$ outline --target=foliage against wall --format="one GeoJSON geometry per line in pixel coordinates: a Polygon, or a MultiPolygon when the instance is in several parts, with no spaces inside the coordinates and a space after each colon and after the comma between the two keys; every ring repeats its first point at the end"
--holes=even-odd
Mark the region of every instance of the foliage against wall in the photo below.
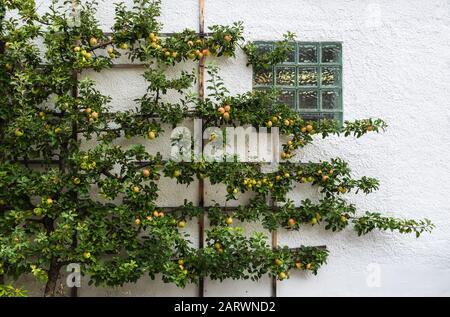
{"type": "Polygon", "coordinates": [[[207,37],[190,30],[160,38],[159,1],[136,0],[133,8],[118,4],[112,34],[103,33],[96,19],[94,2],[79,5],[80,24],[73,23],[71,12],[55,4],[43,15],[36,14],[33,0],[20,1],[6,0],[0,4],[0,265],[1,275],[17,277],[28,272],[46,284],[45,295],[53,295],[61,268],[70,263],[82,263],[82,272],[90,276],[93,284],[113,286],[135,281],[145,273],[153,277],[160,272],[164,281],[183,286],[204,277],[215,279],[257,279],[266,273],[284,280],[292,269],[305,269],[315,273],[326,260],[329,251],[314,247],[302,246],[294,250],[283,247],[273,249],[261,232],[247,238],[232,220],[261,221],[264,227],[271,230],[281,227],[299,231],[303,225],[325,224],[325,229],[336,231],[351,225],[359,235],[378,229],[420,234],[433,228],[429,220],[407,220],[385,217],[372,211],[358,216],[355,206],[344,200],[344,193],[360,191],[367,194],[378,188],[378,180],[367,177],[353,179],[348,164],[342,159],[302,164],[288,161],[298,150],[313,142],[313,135],[353,135],[357,137],[387,128],[382,119],[367,119],[339,124],[333,121],[309,122],[285,105],[277,103],[276,93],[250,92],[235,96],[229,94],[215,68],[210,69],[209,94],[205,100],[188,92],[195,83],[196,75],[182,71],[176,79],[170,78],[167,73],[175,64],[207,57],[233,57],[239,46],[246,52],[252,67],[265,67],[283,60],[293,35],[289,34],[270,55],[257,56],[251,43],[244,43],[240,22],[230,26],[212,26],[207,37]],[[150,141],[161,135],[166,123],[175,126],[188,117],[204,119],[204,127],[236,124],[279,128],[290,140],[283,146],[282,163],[277,171],[262,174],[260,164],[203,161],[189,164],[165,160],[159,155],[150,155],[140,143],[125,149],[113,143],[119,137],[143,136],[150,141]],[[99,72],[109,68],[122,54],[145,65],[144,77],[148,83],[147,93],[138,100],[136,109],[119,112],[109,111],[110,98],[101,94],[90,79],[79,80],[79,75],[89,68],[99,72]],[[154,203],[158,195],[158,181],[161,176],[175,178],[179,183],[188,184],[199,178],[208,178],[212,184],[226,184],[226,199],[236,199],[242,192],[254,192],[254,198],[247,204],[225,212],[218,206],[199,208],[188,202],[169,212],[154,203]],[[212,226],[206,233],[206,246],[200,250],[194,247],[183,229],[188,220],[207,213],[212,226]],[[295,183],[309,183],[320,188],[324,198],[318,203],[306,200],[297,205],[285,198],[295,183]],[[182,96],[177,103],[162,102],[161,96],[178,91],[182,96]],[[80,145],[85,138],[97,140],[95,148],[84,150],[80,145]],[[266,201],[268,194],[282,206],[274,209],[266,201]],[[19,19],[7,18],[4,13],[19,10],[19,19]],[[36,158],[44,161],[38,169],[32,163],[36,158]],[[93,195],[92,186],[99,186],[100,196],[93,195]],[[35,39],[43,39],[43,48],[37,45],[35,39]]]}

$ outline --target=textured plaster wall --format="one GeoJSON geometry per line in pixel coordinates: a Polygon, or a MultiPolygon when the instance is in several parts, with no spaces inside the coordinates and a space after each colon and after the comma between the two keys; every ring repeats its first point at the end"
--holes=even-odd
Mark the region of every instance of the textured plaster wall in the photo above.
{"type": "MultiPolygon", "coordinates": [[[[351,229],[338,233],[331,233],[318,226],[313,227],[305,226],[298,234],[279,230],[279,243],[294,247],[300,244],[313,245],[326,245],[330,251],[328,264],[320,270],[318,276],[294,272],[288,281],[278,282],[278,296],[359,295],[371,296],[388,295],[450,295],[450,89],[450,3],[445,0],[358,1],[354,0],[290,0],[278,1],[256,0],[206,0],[206,25],[225,24],[240,20],[244,21],[247,40],[279,40],[286,31],[293,31],[303,41],[343,41],[343,68],[344,120],[370,117],[381,117],[387,121],[389,128],[385,134],[366,136],[360,139],[348,138],[328,138],[307,146],[298,156],[303,161],[343,157],[352,166],[355,177],[365,175],[377,177],[381,183],[380,191],[370,195],[348,195],[348,199],[357,205],[361,211],[379,211],[393,216],[417,218],[428,217],[437,225],[432,235],[425,234],[421,239],[397,234],[373,232],[359,239],[351,229]],[[380,279],[379,287],[368,287],[369,270],[379,267],[380,279]]],[[[137,70],[113,70],[100,74],[86,74],[98,81],[99,89],[113,97],[112,108],[118,110],[133,106],[133,99],[144,93],[145,85],[137,70]]],[[[183,290],[161,282],[142,279],[138,284],[112,289],[97,289],[88,287],[85,279],[79,292],[81,296],[196,296],[196,286],[190,286],[183,290]]],[[[198,24],[197,0],[164,1],[162,18],[167,32],[176,31],[186,27],[196,28],[198,24]]],[[[266,278],[256,283],[245,281],[206,281],[205,290],[207,296],[270,296],[270,279],[266,278]]],[[[221,60],[215,61],[222,67],[224,79],[232,93],[242,93],[251,89],[251,70],[245,67],[245,56],[239,52],[236,60],[221,60]]],[[[196,200],[195,183],[187,189],[169,180],[162,180],[160,203],[167,206],[180,203],[186,198],[196,200]]],[[[110,1],[99,0],[101,7],[98,14],[106,31],[111,26],[114,10],[110,1]]],[[[309,197],[315,199],[320,197],[316,190],[299,185],[290,196],[297,201],[309,197]]],[[[206,202],[222,201],[223,188],[206,186],[206,202]]],[[[187,231],[192,234],[192,242],[196,246],[198,238],[196,223],[191,223],[187,231]]],[[[168,135],[155,147],[167,155],[168,135]]],[[[263,229],[257,224],[246,225],[248,232],[263,229]]]]}

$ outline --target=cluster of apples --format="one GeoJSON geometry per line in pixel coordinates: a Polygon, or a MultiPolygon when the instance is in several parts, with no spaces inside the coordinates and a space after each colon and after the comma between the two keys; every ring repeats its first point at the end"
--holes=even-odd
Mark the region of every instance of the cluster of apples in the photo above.
{"type": "Polygon", "coordinates": [[[84,49],[82,49],[78,46],[77,45],[74,49],[74,51],[81,54],[81,55],[84,59],[85,60],[91,59],[92,58],[92,54],[84,49]]]}
{"type": "MultiPolygon", "coordinates": [[[[108,47],[107,50],[107,52],[110,58],[113,59],[117,57],[116,52],[113,47],[108,47]]],[[[129,46],[128,45],[127,43],[120,43],[119,45],[118,43],[118,48],[122,49],[123,50],[127,50],[129,46]]]]}
{"type": "Polygon", "coordinates": [[[224,249],[222,245],[220,244],[222,243],[216,242],[214,243],[214,247],[218,253],[223,253],[224,251],[224,249]]]}
{"type": "MultiPolygon", "coordinates": [[[[78,45],[73,48],[73,50],[74,52],[82,56],[84,61],[92,58],[92,53],[88,50],[82,48],[78,45]]],[[[98,43],[96,38],[94,37],[93,37],[89,39],[89,45],[92,46],[96,46],[97,44],[98,43]]]]}
{"type": "MultiPolygon", "coordinates": [[[[152,221],[155,218],[164,218],[165,216],[164,212],[160,211],[159,213],[157,210],[154,210],[152,214],[145,217],[147,218],[144,218],[148,221],[152,221]]],[[[136,218],[135,220],[135,224],[138,225],[140,225],[142,222],[140,218],[136,218]]]]}
{"type": "Polygon", "coordinates": [[[162,47],[160,38],[154,33],[150,33],[148,37],[148,41],[150,42],[150,47],[156,50],[160,50],[163,55],[167,58],[175,58],[177,57],[179,53],[176,51],[172,51],[165,47],[162,47]]]}
{"type": "Polygon", "coordinates": [[[284,151],[281,153],[281,158],[284,160],[286,160],[290,158],[291,158],[292,154],[288,152],[284,151]]]}
{"type": "MultiPolygon", "coordinates": [[[[324,171],[320,168],[317,172],[317,177],[324,183],[329,182],[330,178],[334,173],[334,169],[330,169],[329,171],[324,171]]],[[[313,176],[309,176],[303,175],[303,171],[299,170],[298,172],[297,170],[297,178],[300,183],[306,183],[315,181],[313,176]]],[[[342,192],[343,193],[347,192],[346,191],[345,187],[341,186],[340,185],[342,192]]]]}
{"type": "Polygon", "coordinates": [[[230,119],[230,114],[231,110],[232,110],[230,105],[224,104],[226,105],[221,106],[218,108],[217,109],[218,114],[226,121],[230,119]]]}
{"type": "MultiPolygon", "coordinates": [[[[247,178],[243,180],[243,184],[249,189],[253,188],[254,187],[259,188],[263,186],[267,186],[270,189],[274,188],[273,187],[273,182],[272,182],[267,178],[265,177],[259,180],[258,180],[251,178],[247,178]]],[[[282,178],[278,179],[276,180],[282,180],[280,179],[282,178]]]]}
{"type": "Polygon", "coordinates": [[[94,111],[89,107],[88,106],[85,110],[85,114],[87,115],[89,123],[92,123],[98,120],[99,116],[99,113],[95,111],[94,111]]]}
{"type": "Polygon", "coordinates": [[[330,178],[330,176],[332,176],[334,172],[334,170],[332,169],[328,170],[330,171],[326,171],[318,170],[317,173],[319,176],[320,177],[321,175],[321,179],[323,183],[327,182],[330,178]]]}
{"type": "Polygon", "coordinates": [[[295,141],[289,140],[287,143],[287,150],[282,152],[281,154],[281,158],[284,159],[289,159],[291,156],[292,155],[290,151],[294,150],[295,149],[295,145],[300,145],[304,143],[301,140],[295,141]]]}
{"type": "Polygon", "coordinates": [[[34,208],[33,211],[36,216],[41,216],[43,213],[45,207],[50,207],[54,204],[54,200],[50,197],[44,198],[45,197],[41,198],[41,205],[44,208],[39,207],[34,208]]]}
{"type": "Polygon", "coordinates": [[[169,49],[165,48],[161,48],[161,50],[166,58],[171,58],[169,57],[176,58],[178,56],[178,52],[176,51],[170,51],[169,49]]]}
{"type": "MultiPolygon", "coordinates": [[[[110,58],[113,59],[117,57],[116,52],[113,47],[108,47],[107,50],[107,52],[110,58]]],[[[122,43],[118,45],[119,48],[124,50],[128,49],[128,44],[126,43],[122,43]]]]}
{"type": "MultiPolygon", "coordinates": [[[[303,140],[298,140],[294,141],[290,139],[287,143],[287,149],[281,153],[281,158],[284,160],[288,159],[292,157],[292,155],[291,151],[295,149],[295,147],[303,144],[303,140]]],[[[315,133],[314,132],[314,128],[312,124],[307,124],[300,129],[302,133],[309,134],[315,133]]],[[[284,125],[287,126],[295,124],[291,122],[293,120],[284,120],[284,125]]],[[[272,126],[271,120],[270,122],[270,126],[272,126]]]]}
{"type": "Polygon", "coordinates": [[[303,133],[307,133],[311,134],[314,133],[314,128],[312,124],[308,124],[306,125],[301,128],[301,132],[303,133]]]}
{"type": "MultiPolygon", "coordinates": [[[[318,213],[316,213],[309,221],[310,224],[313,225],[317,224],[321,219],[323,217],[318,213]]],[[[297,223],[296,219],[294,218],[289,218],[289,221],[288,219],[287,224],[288,228],[292,229],[297,223]]],[[[343,214],[340,217],[340,221],[344,223],[345,223],[349,220],[348,219],[347,215],[343,214]]]]}
{"type": "MultiPolygon", "coordinates": [[[[266,185],[270,189],[272,189],[274,185],[272,181],[266,177],[261,179],[249,178],[244,178],[242,182],[244,186],[250,189],[254,187],[259,188],[266,185]]],[[[313,182],[317,178],[313,175],[305,175],[302,170],[298,170],[294,176],[297,181],[301,183],[309,183],[313,182]]],[[[329,182],[331,177],[334,173],[334,168],[326,171],[319,169],[316,173],[319,181],[323,183],[329,182]]],[[[287,171],[282,171],[274,177],[274,182],[279,182],[285,179],[291,179],[291,174],[287,171]]],[[[347,191],[344,184],[340,184],[338,188],[338,193],[346,193],[347,191]]],[[[229,193],[238,194],[238,188],[233,188],[230,186],[226,188],[229,193]]]]}
{"type": "MultiPolygon", "coordinates": [[[[203,39],[199,38],[195,40],[188,40],[186,43],[190,49],[187,54],[187,58],[194,60],[199,60],[203,58],[203,57],[207,57],[211,55],[211,53],[215,51],[214,44],[212,51],[205,44],[203,39]]],[[[149,33],[148,39],[150,43],[150,47],[156,50],[160,50],[166,58],[174,58],[178,57],[179,53],[178,51],[171,50],[165,47],[162,47],[161,43],[161,39],[154,33],[149,33]]],[[[228,43],[232,41],[232,36],[227,33],[224,37],[224,41],[228,43]]]]}
{"type": "MultiPolygon", "coordinates": [[[[286,119],[282,120],[280,116],[272,116],[266,123],[266,127],[270,128],[275,125],[276,126],[280,123],[286,127],[293,126],[296,122],[292,119],[286,119]]],[[[288,151],[283,151],[281,154],[281,158],[285,160],[285,159],[289,159],[291,157],[291,153],[288,151]]],[[[290,141],[289,145],[293,150],[293,145],[292,141],[290,141]]]]}
{"type": "MultiPolygon", "coordinates": [[[[289,272],[288,271],[278,272],[278,278],[279,280],[283,280],[289,277],[289,272]]],[[[285,262],[281,259],[276,258],[275,261],[274,260],[276,266],[282,266],[284,263],[285,262]]]]}
{"type": "MultiPolygon", "coordinates": [[[[210,55],[210,51],[209,48],[202,48],[198,49],[192,49],[187,55],[188,58],[193,60],[198,59],[202,59],[200,58],[206,57],[210,55]]],[[[190,40],[186,42],[189,47],[193,47],[195,45],[198,47],[204,46],[204,44],[203,40],[199,39],[198,38],[195,42],[191,40],[190,40]]]]}
{"type": "Polygon", "coordinates": [[[90,159],[88,155],[84,155],[82,159],[80,164],[80,168],[83,170],[91,170],[95,169],[96,165],[96,161],[90,159]]]}
{"type": "MultiPolygon", "coordinates": [[[[213,44],[211,50],[208,48],[199,49],[193,50],[188,53],[188,58],[193,59],[201,59],[202,57],[206,57],[210,55],[215,53],[219,47],[219,45],[217,44],[213,44]]],[[[228,43],[232,42],[232,36],[228,34],[227,33],[224,37],[224,41],[228,43]]],[[[195,42],[196,46],[197,45],[203,46],[203,42],[201,39],[197,39],[195,42]]],[[[190,47],[194,46],[194,42],[192,41],[188,41],[187,43],[190,47]]]]}
{"type": "Polygon", "coordinates": [[[154,48],[155,49],[161,49],[160,40],[160,39],[156,34],[152,33],[150,33],[148,37],[148,39],[150,43],[150,47],[154,48]]]}
{"type": "Polygon", "coordinates": [[[313,265],[312,263],[308,263],[304,264],[302,262],[298,261],[296,262],[295,263],[295,268],[298,269],[304,269],[309,270],[313,269],[313,265]]]}
{"type": "Polygon", "coordinates": [[[178,263],[178,267],[179,267],[181,271],[182,269],[183,274],[187,275],[188,274],[188,270],[184,267],[185,263],[186,262],[182,259],[180,259],[176,262],[178,263]]]}
{"type": "MultiPolygon", "coordinates": [[[[313,269],[313,265],[312,263],[308,263],[304,264],[302,262],[298,261],[296,261],[295,264],[295,268],[298,269],[304,269],[309,270],[313,269]]],[[[278,273],[278,279],[281,280],[287,279],[289,277],[289,273],[288,271],[285,271],[278,273]]],[[[284,264],[283,260],[279,259],[276,259],[275,261],[275,265],[277,266],[281,266],[284,264]]]]}
{"type": "Polygon", "coordinates": [[[289,172],[285,171],[286,172],[282,172],[278,175],[276,175],[275,180],[278,182],[284,179],[289,179],[291,176],[289,172]]]}
{"type": "Polygon", "coordinates": [[[286,118],[287,119],[282,120],[280,116],[273,115],[266,123],[266,126],[269,128],[273,126],[274,125],[276,126],[279,122],[283,124],[283,125],[287,127],[292,126],[295,124],[295,120],[286,118]]]}
{"type": "MultiPolygon", "coordinates": [[[[320,219],[321,219],[321,215],[318,213],[316,213],[309,221],[310,224],[313,225],[317,224],[320,219]]],[[[287,222],[287,226],[290,228],[294,228],[294,227],[297,223],[296,219],[294,218],[289,218],[289,220],[287,222]]]]}
{"type": "MultiPolygon", "coordinates": [[[[88,60],[92,58],[92,53],[91,53],[94,49],[104,45],[106,46],[105,44],[101,45],[95,37],[91,37],[89,40],[89,48],[85,49],[78,45],[73,48],[74,52],[75,52],[81,55],[84,61],[88,60]]],[[[107,47],[107,52],[110,58],[115,58],[116,54],[115,50],[111,47],[109,47],[108,49],[107,47]]],[[[128,49],[128,44],[126,43],[122,43],[117,46],[121,49],[125,49],[124,50],[128,49]]]]}
{"type": "Polygon", "coordinates": [[[310,183],[314,181],[314,177],[310,176],[306,177],[306,176],[297,175],[300,177],[298,177],[298,181],[301,183],[310,183]]]}
{"type": "Polygon", "coordinates": [[[227,189],[227,191],[228,193],[236,195],[239,191],[238,188],[233,188],[232,186],[228,186],[227,189]]]}

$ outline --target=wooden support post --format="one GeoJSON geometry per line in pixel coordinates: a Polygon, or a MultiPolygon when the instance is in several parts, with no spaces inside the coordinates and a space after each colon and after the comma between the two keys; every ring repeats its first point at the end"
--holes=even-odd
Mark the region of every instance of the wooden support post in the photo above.
{"type": "MultiPolygon", "coordinates": [[[[205,55],[200,60],[198,66],[198,94],[203,101],[205,93],[204,83],[205,67],[205,55]]],[[[201,37],[203,38],[205,29],[204,13],[205,1],[203,0],[199,0],[199,32],[201,37]]],[[[204,230],[205,220],[204,213],[202,213],[199,218],[199,247],[200,249],[204,247],[204,230]]],[[[204,206],[204,181],[201,177],[199,180],[199,205],[202,209],[204,206]]],[[[198,297],[204,297],[204,279],[201,277],[199,281],[198,297]]],[[[203,153],[204,142],[203,144],[203,123],[202,121],[201,144],[202,144],[201,149],[203,153]]],[[[203,159],[202,154],[201,155],[201,159],[203,159]]]]}
{"type": "MultiPolygon", "coordinates": [[[[278,278],[274,277],[272,279],[271,296],[273,297],[277,297],[277,279],[278,278]]],[[[278,245],[277,238],[277,232],[278,231],[274,230],[272,232],[272,248],[275,249],[277,248],[277,243],[278,245]]]]}
{"type": "MultiPolygon", "coordinates": [[[[72,97],[74,98],[78,98],[78,80],[79,82],[78,74],[75,70],[72,75],[73,77],[74,82],[74,86],[72,88],[72,97]]],[[[78,125],[77,121],[73,120],[72,123],[72,133],[71,137],[76,143],[78,139],[78,125]]],[[[76,0],[72,0],[72,11],[74,15],[77,14],[76,10],[77,12],[78,3],[76,0]]],[[[74,286],[71,289],[70,297],[78,297],[78,288],[74,286]]],[[[76,248],[77,246],[77,235],[75,232],[72,238],[72,248],[76,248]]],[[[75,194],[73,198],[76,202],[78,199],[78,195],[75,194]]],[[[78,41],[74,44],[79,45],[79,41],[78,41]]]]}
{"type": "MultiPolygon", "coordinates": [[[[272,158],[273,162],[277,162],[277,168],[279,168],[279,145],[278,140],[276,143],[272,138],[271,146],[272,144],[272,152],[273,156],[272,158]]],[[[277,278],[275,275],[272,279],[271,296],[273,297],[277,297],[277,278]]],[[[272,249],[275,250],[278,246],[278,240],[277,231],[276,229],[272,231],[272,249]]],[[[269,194],[268,200],[268,204],[271,206],[272,212],[276,212],[276,206],[271,195],[269,194]]]]}
{"type": "MultiPolygon", "coordinates": [[[[78,74],[74,71],[73,76],[75,83],[73,88],[72,89],[72,97],[77,98],[78,96],[78,74]]],[[[72,138],[76,143],[78,139],[78,125],[76,121],[72,121],[72,138]]],[[[78,288],[74,286],[71,288],[71,292],[70,296],[73,297],[78,297],[78,288]]],[[[75,232],[72,239],[72,248],[76,249],[77,245],[77,235],[75,232]]],[[[73,199],[76,201],[78,200],[78,196],[75,192],[73,199]]]]}

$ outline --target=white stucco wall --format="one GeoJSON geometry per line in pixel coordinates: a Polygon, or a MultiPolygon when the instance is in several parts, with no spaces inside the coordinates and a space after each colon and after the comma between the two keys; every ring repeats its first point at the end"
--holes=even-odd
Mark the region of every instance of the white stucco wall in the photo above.
{"type": "MultiPolygon", "coordinates": [[[[346,0],[289,0],[279,1],[257,0],[206,0],[206,25],[231,23],[240,20],[244,21],[247,40],[280,40],[284,32],[291,31],[296,32],[300,41],[343,41],[343,74],[344,120],[370,117],[382,117],[390,126],[385,134],[366,136],[357,140],[353,138],[329,138],[305,147],[299,155],[299,160],[316,160],[342,157],[350,163],[356,177],[364,175],[376,177],[381,181],[380,191],[370,195],[349,195],[349,199],[362,210],[378,211],[394,216],[414,218],[429,217],[436,225],[434,232],[418,239],[398,234],[373,232],[359,239],[351,229],[338,233],[329,232],[318,226],[312,228],[306,226],[298,233],[279,231],[279,243],[294,247],[300,244],[313,245],[326,245],[330,251],[328,264],[322,268],[317,276],[293,271],[290,280],[278,283],[278,296],[356,295],[361,296],[398,295],[450,295],[450,148],[450,3],[446,0],[382,0],[368,1],[346,0]],[[380,266],[381,287],[368,287],[368,265],[374,263],[380,266]]],[[[144,93],[145,87],[136,70],[113,70],[100,74],[93,74],[103,92],[112,96],[114,108],[132,105],[132,99],[144,93]]],[[[183,290],[160,282],[144,279],[136,285],[110,290],[88,288],[85,282],[79,292],[81,296],[111,296],[115,295],[152,296],[196,296],[196,286],[190,286],[183,290]]],[[[177,31],[186,27],[197,28],[198,22],[197,0],[170,1],[164,1],[162,18],[166,32],[177,31]]],[[[257,283],[242,281],[205,281],[205,296],[270,296],[270,279],[266,278],[257,283]]],[[[234,93],[241,93],[251,89],[251,69],[245,68],[245,56],[240,52],[235,60],[219,60],[227,86],[234,93]]],[[[187,198],[196,197],[194,183],[187,192],[183,185],[175,192],[173,182],[164,181],[160,190],[170,192],[160,198],[161,204],[168,206],[187,198]]],[[[101,7],[98,14],[106,31],[110,27],[114,12],[110,0],[99,0],[101,7]]],[[[219,200],[223,193],[215,188],[206,187],[206,201],[219,200]]],[[[297,200],[317,194],[299,187],[290,195],[297,200]]],[[[198,239],[196,224],[192,223],[189,229],[193,234],[193,244],[198,239]]],[[[260,230],[258,223],[246,226],[250,230],[260,230]]],[[[157,148],[165,150],[161,143],[157,148]]]]}

